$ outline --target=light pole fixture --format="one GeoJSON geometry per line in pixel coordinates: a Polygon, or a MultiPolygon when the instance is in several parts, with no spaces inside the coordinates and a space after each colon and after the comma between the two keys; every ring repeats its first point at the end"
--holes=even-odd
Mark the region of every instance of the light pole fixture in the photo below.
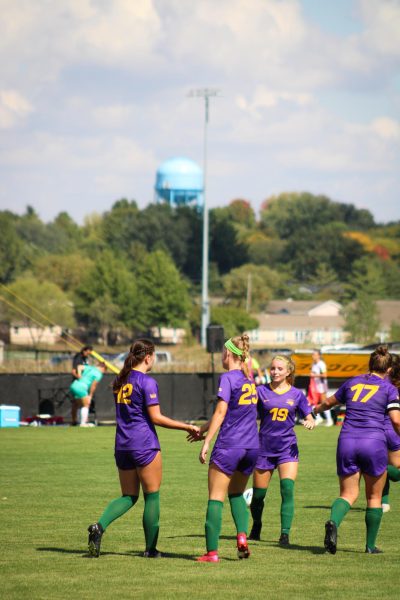
{"type": "Polygon", "coordinates": [[[206,348],[206,333],[210,320],[210,313],[208,287],[209,246],[209,214],[207,204],[207,134],[209,118],[209,106],[211,97],[215,97],[219,95],[219,90],[214,88],[202,88],[198,89],[194,89],[189,92],[188,96],[193,97],[199,97],[204,98],[205,106],[204,136],[203,159],[203,238],[202,242],[203,246],[202,253],[202,292],[201,315],[201,345],[206,348]]]}

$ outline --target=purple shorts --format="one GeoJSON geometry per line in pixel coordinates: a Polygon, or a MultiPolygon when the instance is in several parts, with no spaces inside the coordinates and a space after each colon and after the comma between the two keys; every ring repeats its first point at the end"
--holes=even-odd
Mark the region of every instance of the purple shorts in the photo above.
{"type": "Polygon", "coordinates": [[[145,450],[130,450],[126,451],[116,450],[115,453],[115,459],[117,467],[122,470],[132,470],[138,467],[143,467],[151,463],[154,459],[157,454],[160,450],[158,449],[149,449],[145,450]]]}
{"type": "Polygon", "coordinates": [[[260,453],[257,460],[256,467],[257,470],[275,470],[280,464],[292,462],[298,462],[298,457],[299,453],[297,444],[294,443],[283,451],[278,455],[271,456],[267,454],[260,453]]]}
{"type": "Polygon", "coordinates": [[[385,427],[386,442],[389,451],[394,452],[400,450],[400,437],[394,430],[392,426],[388,427],[385,427]]]}
{"type": "Polygon", "coordinates": [[[387,467],[388,458],[386,441],[372,438],[359,438],[349,437],[341,435],[339,437],[337,449],[337,475],[342,476],[352,475],[357,472],[365,473],[371,476],[378,477],[384,473],[387,467]]]}
{"type": "Polygon", "coordinates": [[[236,470],[246,475],[251,475],[254,470],[256,463],[259,450],[257,449],[231,448],[214,448],[210,458],[210,464],[213,463],[224,473],[230,477],[236,470]]]}

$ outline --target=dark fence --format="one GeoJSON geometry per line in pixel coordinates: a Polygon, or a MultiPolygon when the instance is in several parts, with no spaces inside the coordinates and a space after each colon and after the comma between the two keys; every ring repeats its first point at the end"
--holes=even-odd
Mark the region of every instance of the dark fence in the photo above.
{"type": "MultiPolygon", "coordinates": [[[[20,418],[22,419],[41,414],[46,414],[63,417],[65,422],[70,421],[71,413],[71,405],[69,393],[69,386],[72,380],[70,374],[0,374],[0,404],[20,406],[21,410],[20,418]]],[[[152,374],[157,381],[159,386],[161,411],[167,416],[182,420],[192,420],[207,419],[212,415],[218,375],[209,373],[152,374]]],[[[94,399],[96,419],[100,422],[114,420],[115,414],[113,396],[111,389],[112,375],[106,374],[98,386],[94,399]]]]}
{"type": "MultiPolygon", "coordinates": [[[[62,416],[65,422],[69,422],[71,415],[71,403],[69,393],[69,386],[72,380],[71,374],[0,374],[0,404],[11,405],[18,405],[21,409],[20,419],[31,417],[40,414],[49,414],[53,416],[62,416]]],[[[151,375],[157,380],[159,386],[161,411],[167,416],[182,420],[196,420],[207,419],[212,415],[218,379],[218,374],[205,373],[164,373],[151,375]]],[[[113,421],[115,417],[113,395],[111,389],[111,385],[114,375],[106,374],[101,381],[96,391],[94,400],[95,416],[98,421],[113,421]]],[[[306,391],[309,381],[309,377],[297,377],[295,386],[306,391]]],[[[329,387],[333,390],[337,389],[344,380],[335,379],[329,381],[329,387]]]]}

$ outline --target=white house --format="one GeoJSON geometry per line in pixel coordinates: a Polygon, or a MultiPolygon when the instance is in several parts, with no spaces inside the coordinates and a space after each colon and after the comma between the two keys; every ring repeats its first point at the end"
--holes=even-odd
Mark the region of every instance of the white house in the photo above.
{"type": "MultiPolygon", "coordinates": [[[[288,299],[270,301],[266,312],[258,315],[259,327],[249,333],[253,344],[257,345],[278,346],[295,346],[301,344],[309,344],[319,347],[323,345],[339,345],[346,342],[348,335],[344,328],[344,319],[342,315],[342,305],[334,300],[322,301],[297,301],[288,299]]],[[[400,301],[390,301],[382,300],[376,302],[380,325],[376,335],[378,341],[388,341],[390,336],[390,330],[393,322],[400,324],[400,301]]]]}
{"type": "Polygon", "coordinates": [[[28,326],[26,324],[14,323],[10,325],[10,343],[17,345],[35,345],[39,343],[42,344],[53,345],[61,339],[62,329],[60,326],[39,327],[34,325],[28,326]]]}
{"type": "Polygon", "coordinates": [[[267,312],[257,315],[260,327],[250,333],[251,341],[256,344],[263,345],[292,346],[306,343],[318,346],[325,344],[340,344],[345,342],[346,334],[343,328],[344,320],[341,314],[342,305],[332,300],[324,301],[296,301],[289,299],[285,300],[277,300],[269,302],[267,312]]]}

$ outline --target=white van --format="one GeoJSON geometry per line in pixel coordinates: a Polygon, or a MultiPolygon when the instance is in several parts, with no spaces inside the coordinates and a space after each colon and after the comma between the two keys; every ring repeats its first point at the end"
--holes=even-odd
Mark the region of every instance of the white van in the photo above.
{"type": "MultiPolygon", "coordinates": [[[[163,364],[169,364],[173,362],[170,352],[157,350],[155,351],[156,359],[156,363],[163,364]]],[[[123,353],[119,354],[111,361],[117,368],[122,369],[126,358],[128,355],[128,351],[123,353]]]]}

